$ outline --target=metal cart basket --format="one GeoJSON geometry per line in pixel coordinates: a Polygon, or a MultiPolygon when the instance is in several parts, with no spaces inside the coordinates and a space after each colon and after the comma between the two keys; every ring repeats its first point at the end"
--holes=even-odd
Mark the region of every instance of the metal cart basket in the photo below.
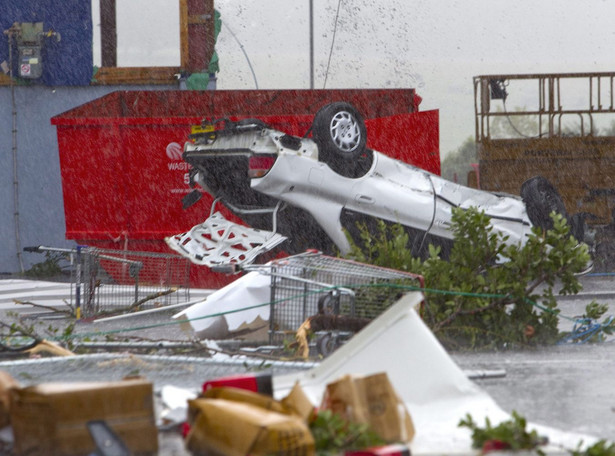
{"type": "Polygon", "coordinates": [[[307,252],[301,254],[275,260],[263,265],[247,265],[240,268],[246,271],[254,271],[271,276],[270,314],[269,343],[278,345],[295,332],[307,318],[323,312],[372,320],[398,299],[409,286],[423,287],[422,276],[406,272],[361,263],[325,255],[319,252],[307,252]]]}

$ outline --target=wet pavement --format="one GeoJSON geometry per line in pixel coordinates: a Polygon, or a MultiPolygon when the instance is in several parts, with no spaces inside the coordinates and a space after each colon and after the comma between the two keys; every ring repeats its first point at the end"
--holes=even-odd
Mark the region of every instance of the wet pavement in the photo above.
{"type": "MultiPolygon", "coordinates": [[[[482,353],[453,353],[452,357],[462,369],[504,370],[506,374],[501,378],[478,379],[474,381],[483,388],[507,411],[515,410],[531,421],[573,431],[590,434],[602,438],[615,439],[615,340],[612,336],[607,342],[596,344],[566,344],[532,350],[482,353]]],[[[584,289],[579,295],[558,298],[558,305],[564,317],[575,317],[583,314],[585,306],[593,300],[610,307],[605,316],[615,315],[615,276],[611,274],[591,274],[581,279],[584,289]]],[[[573,321],[561,317],[560,329],[564,331],[572,329],[573,321]]]]}
{"type": "Polygon", "coordinates": [[[476,383],[490,394],[503,409],[509,412],[515,410],[530,421],[574,432],[589,434],[600,438],[615,439],[615,387],[613,383],[615,376],[615,344],[608,343],[597,345],[566,345],[544,348],[534,351],[489,353],[453,354],[453,358],[462,369],[505,370],[505,377],[476,379],[476,383]]]}
{"type": "MultiPolygon", "coordinates": [[[[453,353],[452,357],[463,370],[505,371],[505,377],[478,379],[474,381],[488,392],[505,411],[516,410],[530,421],[609,439],[615,439],[615,340],[612,336],[607,342],[596,344],[565,344],[533,350],[480,353],[453,353]]],[[[586,305],[593,301],[610,306],[605,316],[615,315],[615,276],[611,274],[591,274],[582,278],[583,290],[579,295],[560,297],[557,302],[562,316],[572,318],[582,315],[586,305]]],[[[560,318],[560,330],[571,331],[574,322],[565,318],[560,318]]]]}

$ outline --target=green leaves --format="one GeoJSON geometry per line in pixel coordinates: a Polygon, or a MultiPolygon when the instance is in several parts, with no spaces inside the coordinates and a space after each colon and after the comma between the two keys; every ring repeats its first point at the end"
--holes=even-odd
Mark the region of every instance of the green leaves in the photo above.
{"type": "MultiPolygon", "coordinates": [[[[527,420],[516,412],[512,411],[512,419],[500,423],[496,426],[492,425],[489,418],[485,418],[485,426],[480,428],[469,413],[458,423],[458,427],[467,427],[472,433],[472,448],[481,449],[483,454],[493,450],[517,451],[522,450],[535,450],[538,455],[545,455],[538,447],[548,443],[547,439],[538,435],[536,430],[527,431],[527,420]]],[[[615,456],[615,444],[603,439],[583,449],[583,441],[579,442],[575,450],[568,450],[571,456],[615,456]]]]}
{"type": "Polygon", "coordinates": [[[329,410],[320,410],[310,424],[310,429],[315,441],[315,448],[318,455],[337,455],[340,451],[349,450],[359,450],[374,446],[384,445],[386,442],[381,438],[365,424],[361,424],[347,421],[337,414],[329,410]]]}
{"type": "Polygon", "coordinates": [[[485,450],[490,443],[489,449],[495,449],[492,442],[498,442],[497,449],[522,450],[530,450],[546,443],[546,439],[538,435],[536,430],[526,431],[527,422],[525,418],[513,411],[511,420],[504,421],[493,427],[488,417],[485,420],[485,426],[481,428],[477,424],[469,414],[459,422],[458,427],[468,427],[472,432],[472,448],[485,450]]]}
{"type": "Polygon", "coordinates": [[[573,456],[615,456],[615,444],[603,439],[588,447],[584,450],[581,450],[582,442],[580,442],[577,449],[569,452],[573,456]]]}
{"type": "Polygon", "coordinates": [[[411,256],[408,235],[400,224],[389,226],[380,221],[377,230],[369,231],[365,225],[359,226],[362,247],[352,244],[351,259],[424,275],[426,290],[426,302],[423,315],[424,320],[446,348],[459,349],[505,348],[554,343],[559,339],[555,283],[559,287],[558,294],[576,294],[582,287],[576,275],[586,267],[590,259],[587,246],[579,243],[570,235],[566,219],[552,212],[553,229],[544,232],[535,226],[524,245],[507,244],[507,236],[493,230],[488,216],[474,208],[465,209],[453,208],[451,230],[454,234],[454,243],[447,260],[440,258],[440,249],[430,245],[428,258],[423,261],[411,256]]]}
{"type": "Polygon", "coordinates": [[[408,248],[409,242],[409,236],[400,224],[395,224],[388,227],[383,220],[377,220],[376,230],[373,233],[366,224],[362,223],[357,224],[359,231],[360,245],[357,245],[349,234],[347,237],[351,245],[351,250],[348,256],[349,257],[361,262],[378,265],[384,265],[394,269],[407,271],[417,263],[413,258],[408,248]]]}
{"type": "Polygon", "coordinates": [[[62,273],[62,269],[59,263],[61,260],[65,259],[65,254],[60,252],[48,252],[45,252],[46,259],[42,262],[34,264],[30,269],[24,271],[24,276],[35,278],[47,278],[56,276],[62,273]]]}
{"type": "Polygon", "coordinates": [[[573,331],[564,333],[564,340],[597,343],[605,341],[606,337],[615,333],[615,318],[611,317],[606,318],[601,322],[597,321],[608,311],[608,306],[593,301],[586,306],[585,313],[581,316],[576,318],[574,329],[573,331]]]}

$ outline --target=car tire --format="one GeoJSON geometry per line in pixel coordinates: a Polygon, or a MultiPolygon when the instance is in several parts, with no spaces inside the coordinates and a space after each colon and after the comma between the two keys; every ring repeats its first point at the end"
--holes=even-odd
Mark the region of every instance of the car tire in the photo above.
{"type": "Polygon", "coordinates": [[[540,176],[536,176],[525,181],[522,185],[520,194],[526,206],[528,216],[532,224],[546,230],[553,228],[553,222],[550,216],[551,212],[555,211],[557,213],[568,219],[568,217],[564,203],[559,193],[551,183],[545,178],[540,176]]]}
{"type": "Polygon", "coordinates": [[[576,239],[581,242],[585,242],[585,233],[587,230],[586,217],[589,215],[586,213],[578,213],[569,218],[570,230],[570,234],[576,239]]]}
{"type": "Polygon", "coordinates": [[[315,115],[312,126],[312,135],[319,148],[319,159],[328,165],[335,171],[348,177],[353,174],[358,160],[365,153],[367,134],[365,124],[361,115],[355,107],[348,103],[342,102],[336,102],[324,106],[315,115]]]}

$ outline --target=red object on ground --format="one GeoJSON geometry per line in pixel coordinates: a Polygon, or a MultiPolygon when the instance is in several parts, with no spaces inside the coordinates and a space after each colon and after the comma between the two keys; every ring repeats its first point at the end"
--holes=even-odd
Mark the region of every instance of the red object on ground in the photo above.
{"type": "Polygon", "coordinates": [[[183,422],[180,427],[180,429],[182,437],[183,438],[185,439],[189,433],[191,429],[191,427],[189,423],[185,422],[183,422]]]}
{"type": "Polygon", "coordinates": [[[482,454],[485,454],[494,451],[499,451],[503,450],[510,449],[510,445],[507,443],[500,440],[494,439],[490,440],[487,440],[483,445],[482,450],[482,454]]]}
{"type": "Polygon", "coordinates": [[[232,387],[251,391],[271,396],[273,395],[272,380],[271,374],[266,374],[251,375],[239,375],[223,377],[208,381],[203,384],[202,391],[205,392],[211,388],[220,387],[232,387]]]}
{"type": "MultiPolygon", "coordinates": [[[[116,91],[53,117],[50,122],[57,127],[67,238],[82,244],[101,248],[172,253],[164,241],[164,237],[183,232],[206,219],[209,215],[212,199],[208,194],[187,210],[182,209],[181,198],[192,190],[188,184],[189,165],[182,160],[183,145],[188,139],[191,125],[199,125],[204,118],[238,120],[244,118],[259,118],[273,127],[293,135],[302,136],[309,130],[314,114],[325,104],[336,101],[346,101],[354,105],[364,117],[368,134],[368,147],[440,175],[438,111],[418,112],[420,98],[413,89],[340,89],[336,90],[144,91],[116,91]]],[[[211,272],[208,267],[191,267],[191,287],[217,288],[237,278],[211,272]]],[[[219,205],[218,209],[231,221],[242,222],[219,205]]]]}
{"type": "Polygon", "coordinates": [[[343,456],[410,456],[411,454],[409,447],[405,445],[401,444],[393,444],[384,446],[365,449],[364,450],[350,451],[345,452],[343,456]]]}

